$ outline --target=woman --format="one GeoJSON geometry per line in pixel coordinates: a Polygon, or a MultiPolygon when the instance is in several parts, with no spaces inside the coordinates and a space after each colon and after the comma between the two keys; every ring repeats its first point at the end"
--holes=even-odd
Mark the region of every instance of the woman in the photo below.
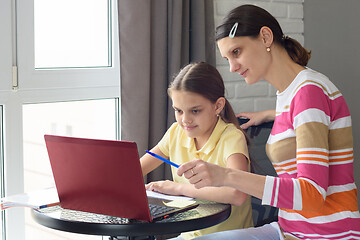
{"type": "Polygon", "coordinates": [[[273,128],[266,147],[267,153],[279,177],[262,176],[243,171],[224,168],[198,160],[183,164],[178,170],[178,175],[184,175],[197,188],[208,186],[230,186],[255,197],[262,199],[262,203],[279,208],[279,221],[256,229],[236,230],[208,235],[198,239],[360,239],[360,216],[357,204],[357,189],[354,182],[353,171],[353,144],[350,112],[342,95],[326,76],[305,67],[310,57],[310,52],[305,49],[295,40],[284,35],[276,19],[264,9],[250,5],[243,5],[231,11],[217,29],[217,42],[221,55],[228,60],[231,72],[238,72],[249,85],[264,79],[277,89],[276,111],[266,111],[259,114],[245,115],[251,118],[250,124],[258,124],[267,120],[275,120],[273,128]]]}

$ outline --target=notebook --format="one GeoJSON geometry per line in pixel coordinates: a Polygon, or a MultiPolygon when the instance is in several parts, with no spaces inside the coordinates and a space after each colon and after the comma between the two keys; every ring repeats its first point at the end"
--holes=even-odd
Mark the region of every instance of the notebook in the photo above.
{"type": "Polygon", "coordinates": [[[147,197],[136,143],[134,142],[107,140],[80,138],[69,137],[50,135],[44,135],[45,141],[61,206],[62,208],[133,219],[150,222],[168,217],[173,214],[195,208],[198,204],[194,201],[178,206],[171,201],[167,200],[147,197]],[[156,205],[159,207],[169,207],[168,210],[157,215],[151,215],[149,205],[156,205]]]}

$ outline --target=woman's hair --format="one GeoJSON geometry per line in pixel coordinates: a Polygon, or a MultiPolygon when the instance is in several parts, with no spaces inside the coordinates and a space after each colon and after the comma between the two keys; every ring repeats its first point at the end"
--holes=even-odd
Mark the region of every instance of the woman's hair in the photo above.
{"type": "Polygon", "coordinates": [[[224,96],[225,92],[225,88],[223,80],[220,74],[217,69],[213,66],[207,63],[203,62],[198,62],[196,63],[191,63],[187,65],[183,68],[180,71],[175,77],[168,89],[169,96],[171,96],[171,91],[174,90],[182,91],[186,91],[194,93],[199,94],[214,103],[221,97],[225,98],[225,105],[220,115],[224,122],[228,123],[232,123],[245,134],[248,144],[248,138],[245,132],[240,128],[239,123],[230,104],[224,96]]]}
{"type": "Polygon", "coordinates": [[[273,32],[274,42],[280,46],[284,47],[293,61],[302,66],[306,66],[311,56],[311,51],[309,51],[303,47],[301,45],[298,41],[287,36],[285,36],[278,22],[270,13],[263,9],[259,7],[252,5],[242,5],[230,11],[223,20],[221,24],[216,28],[216,41],[229,36],[230,31],[235,36],[246,36],[250,37],[255,38],[259,35],[261,28],[265,26],[270,28],[273,32]],[[232,30],[235,23],[238,23],[236,31],[232,30]]]}

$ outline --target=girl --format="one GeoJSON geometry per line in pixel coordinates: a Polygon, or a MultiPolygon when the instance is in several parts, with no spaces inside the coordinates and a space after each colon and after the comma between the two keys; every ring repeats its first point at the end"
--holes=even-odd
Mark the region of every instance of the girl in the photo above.
{"type": "MultiPolygon", "coordinates": [[[[160,142],[151,151],[180,165],[191,160],[198,159],[231,169],[249,172],[249,160],[246,135],[240,128],[231,106],[224,96],[224,83],[218,71],[212,66],[203,62],[188,65],[181,70],[169,87],[168,93],[172,100],[175,112],[176,122],[168,130],[160,142]]],[[[172,168],[172,172],[174,181],[163,181],[153,182],[147,185],[147,189],[171,195],[183,195],[191,197],[224,203],[229,203],[233,205],[231,215],[225,222],[210,228],[182,234],[180,239],[189,239],[206,234],[219,231],[241,228],[253,226],[250,197],[242,192],[231,187],[209,187],[197,189],[184,178],[176,175],[176,169],[172,168]]],[[[146,153],[141,159],[142,173],[145,175],[159,166],[163,162],[146,153]]]]}
{"type": "Polygon", "coordinates": [[[269,120],[275,120],[273,128],[267,144],[267,153],[280,177],[262,176],[235,169],[227,169],[199,160],[183,164],[178,170],[179,176],[184,175],[197,188],[212,186],[230,186],[261,199],[263,204],[279,207],[279,222],[256,229],[237,230],[212,234],[198,239],[345,239],[360,239],[360,216],[357,203],[357,189],[354,182],[353,171],[353,144],[350,113],[342,95],[327,77],[311,69],[305,67],[311,54],[296,41],[284,35],[276,19],[265,10],[251,5],[243,5],[231,11],[217,29],[217,42],[221,55],[228,60],[231,72],[239,73],[249,85],[264,79],[277,89],[276,111],[265,111],[258,114],[241,114],[251,118],[250,124],[257,124],[269,120]]]}

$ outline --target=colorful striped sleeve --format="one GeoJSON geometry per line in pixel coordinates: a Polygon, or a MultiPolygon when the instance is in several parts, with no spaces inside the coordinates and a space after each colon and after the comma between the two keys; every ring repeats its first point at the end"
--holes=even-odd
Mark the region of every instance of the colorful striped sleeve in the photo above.
{"type": "MultiPolygon", "coordinates": [[[[272,133],[275,144],[284,144],[290,148],[292,143],[296,149],[295,156],[274,164],[279,176],[283,177],[279,179],[269,177],[264,196],[271,196],[271,199],[265,199],[264,203],[283,208],[297,210],[314,210],[322,208],[329,183],[329,165],[330,154],[334,155],[336,153],[330,153],[330,137],[332,131],[336,131],[345,137],[338,140],[343,144],[349,129],[343,127],[345,122],[350,121],[350,115],[345,103],[344,99],[338,91],[333,94],[327,92],[322,86],[315,82],[310,81],[306,81],[295,90],[288,111],[284,111],[276,117],[276,122],[284,123],[281,125],[274,125],[272,133]],[[341,128],[336,127],[337,120],[344,123],[337,125],[341,128]],[[270,194],[267,190],[273,191],[270,194]]],[[[352,156],[352,151],[348,149],[336,150],[337,157],[336,161],[351,160],[352,156]]],[[[345,124],[351,126],[351,122],[345,124]]]]}
{"type": "Polygon", "coordinates": [[[357,195],[357,189],[354,182],[353,167],[353,145],[350,113],[345,100],[336,87],[325,77],[325,76],[306,70],[294,81],[284,94],[278,95],[277,112],[274,125],[267,144],[267,153],[279,177],[267,176],[262,200],[263,204],[279,207],[279,223],[286,234],[290,234],[300,239],[360,239],[360,214],[358,210],[357,195]]]}

